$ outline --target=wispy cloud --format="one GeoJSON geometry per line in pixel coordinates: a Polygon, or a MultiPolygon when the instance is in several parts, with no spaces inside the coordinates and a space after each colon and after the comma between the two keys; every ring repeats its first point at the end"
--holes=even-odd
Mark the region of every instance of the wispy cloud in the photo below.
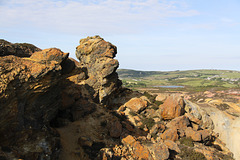
{"type": "Polygon", "coordinates": [[[220,19],[221,24],[229,26],[234,26],[232,27],[239,25],[240,23],[240,22],[238,22],[235,20],[231,18],[223,17],[220,19]]]}
{"type": "Polygon", "coordinates": [[[188,8],[182,1],[166,0],[91,0],[87,1],[83,0],[78,1],[70,0],[71,1],[63,0],[20,0],[9,0],[0,2],[0,15],[2,15],[0,19],[0,27],[8,27],[17,26],[27,28],[48,29],[48,30],[79,34],[93,34],[97,33],[102,34],[118,34],[137,33],[142,31],[152,25],[163,25],[169,18],[194,16],[199,14],[198,11],[188,8]]]}

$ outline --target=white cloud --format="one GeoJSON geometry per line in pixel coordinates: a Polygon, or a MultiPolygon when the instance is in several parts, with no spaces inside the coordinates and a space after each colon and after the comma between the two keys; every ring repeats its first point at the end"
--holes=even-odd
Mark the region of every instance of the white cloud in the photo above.
{"type": "Polygon", "coordinates": [[[77,34],[120,34],[137,33],[142,31],[150,26],[155,25],[159,26],[163,24],[171,18],[194,16],[200,13],[189,8],[181,1],[165,0],[92,0],[88,1],[60,0],[17,0],[8,0],[0,4],[0,15],[2,15],[0,19],[0,28],[17,26],[27,28],[33,28],[70,33],[77,34]]]}

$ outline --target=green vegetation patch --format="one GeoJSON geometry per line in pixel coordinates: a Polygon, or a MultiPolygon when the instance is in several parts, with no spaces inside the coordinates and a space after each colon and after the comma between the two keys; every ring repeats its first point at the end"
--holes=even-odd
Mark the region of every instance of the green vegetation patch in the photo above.
{"type": "Polygon", "coordinates": [[[117,70],[120,78],[125,86],[131,88],[153,88],[161,90],[174,90],[189,91],[193,90],[200,91],[205,91],[211,89],[219,90],[223,89],[235,88],[239,88],[240,84],[240,71],[220,70],[200,70],[178,71],[163,72],[157,71],[143,71],[125,70],[121,70],[117,70]],[[172,89],[167,88],[162,88],[159,86],[175,86],[173,85],[180,86],[185,86],[185,88],[178,88],[172,89]]]}
{"type": "Polygon", "coordinates": [[[194,147],[193,140],[191,138],[183,137],[180,139],[179,138],[180,143],[187,146],[192,147],[194,147]]]}
{"type": "Polygon", "coordinates": [[[183,146],[184,145],[180,146],[181,152],[179,155],[183,160],[207,160],[205,156],[204,155],[204,154],[194,151],[194,149],[189,147],[183,146]]]}
{"type": "Polygon", "coordinates": [[[143,122],[142,126],[139,127],[143,129],[145,125],[146,125],[149,130],[154,126],[155,122],[153,118],[142,117],[141,120],[142,124],[143,122]]]}
{"type": "Polygon", "coordinates": [[[216,105],[217,108],[223,111],[224,111],[230,108],[231,107],[227,104],[223,103],[224,104],[216,105]]]}

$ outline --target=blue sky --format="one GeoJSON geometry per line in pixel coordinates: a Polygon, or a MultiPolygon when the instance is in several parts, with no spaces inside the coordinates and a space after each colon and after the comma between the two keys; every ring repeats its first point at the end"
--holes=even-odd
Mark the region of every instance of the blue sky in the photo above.
{"type": "Polygon", "coordinates": [[[70,52],[70,56],[75,58],[75,48],[79,44],[79,40],[88,36],[99,35],[119,48],[117,58],[120,63],[120,68],[124,68],[140,70],[158,70],[162,71],[177,70],[204,69],[223,69],[240,70],[240,15],[240,0],[136,0],[36,0],[0,0],[0,37],[13,43],[20,42],[24,42],[31,43],[43,49],[47,48],[56,47],[65,52],[70,52]]]}

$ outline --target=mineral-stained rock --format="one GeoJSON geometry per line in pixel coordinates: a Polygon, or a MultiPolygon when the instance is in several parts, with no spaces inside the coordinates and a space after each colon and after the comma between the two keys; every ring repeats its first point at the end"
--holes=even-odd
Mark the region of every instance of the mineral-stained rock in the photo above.
{"type": "Polygon", "coordinates": [[[25,43],[16,43],[14,44],[9,42],[2,39],[0,39],[0,56],[14,55],[20,57],[30,57],[33,53],[37,51],[41,51],[41,49],[40,49],[35,46],[31,44],[25,43]]]}
{"type": "Polygon", "coordinates": [[[153,135],[153,134],[157,134],[158,132],[162,133],[165,129],[165,126],[163,124],[159,123],[156,124],[150,129],[149,133],[153,135]]]}
{"type": "Polygon", "coordinates": [[[142,160],[140,159],[148,160],[152,160],[152,157],[148,149],[138,141],[134,140],[136,139],[130,135],[128,135],[128,136],[122,139],[122,143],[125,145],[130,147],[133,148],[133,154],[132,156],[136,159],[142,160]]]}
{"type": "Polygon", "coordinates": [[[188,127],[188,129],[187,127],[185,131],[186,137],[189,137],[193,139],[193,141],[201,141],[202,140],[201,133],[193,130],[191,127],[188,127]]]}
{"type": "Polygon", "coordinates": [[[189,119],[185,116],[181,116],[176,118],[175,118],[167,124],[167,127],[170,128],[175,128],[180,129],[187,128],[190,124],[189,119]]]}
{"type": "Polygon", "coordinates": [[[161,134],[161,138],[164,140],[170,140],[174,141],[178,140],[178,136],[179,138],[177,131],[177,129],[175,128],[171,128],[167,129],[164,133],[163,131],[163,134],[161,134]]]}
{"type": "MultiPolygon", "coordinates": [[[[56,138],[47,138],[52,136],[50,135],[48,127],[49,123],[55,116],[61,103],[60,94],[60,88],[59,84],[61,73],[61,63],[67,58],[68,54],[62,52],[58,49],[51,49],[42,51],[42,54],[52,58],[43,58],[45,62],[39,61],[41,58],[37,59],[31,57],[36,57],[34,54],[29,58],[21,58],[14,56],[8,56],[0,57],[0,110],[0,122],[1,126],[0,131],[0,146],[15,146],[16,153],[17,158],[28,155],[30,152],[34,152],[36,157],[40,158],[43,153],[44,147],[49,147],[48,143],[58,143],[56,138]],[[35,147],[34,144],[39,146],[39,149],[33,148],[25,145],[30,145],[35,147]],[[23,148],[29,148],[29,151],[22,151],[23,148]],[[24,139],[20,138],[22,137],[27,137],[24,139]]],[[[36,54],[41,54],[41,52],[36,52],[36,54]]],[[[55,151],[56,147],[51,149],[55,151]]],[[[47,155],[51,158],[54,158],[50,155],[47,155]]]]}
{"type": "MultiPolygon", "coordinates": [[[[199,121],[200,125],[201,128],[206,129],[214,129],[214,125],[212,120],[208,114],[207,113],[207,112],[202,109],[201,108],[201,107],[194,103],[188,100],[184,99],[185,104],[186,102],[185,108],[186,112],[190,113],[192,115],[196,118],[202,121],[199,121]]],[[[197,123],[196,121],[195,123],[197,123]]]]}
{"type": "Polygon", "coordinates": [[[166,160],[168,159],[170,154],[169,155],[169,151],[167,145],[166,145],[163,143],[157,143],[153,145],[152,148],[154,155],[154,160],[166,160]]]}
{"type": "Polygon", "coordinates": [[[209,140],[211,135],[211,132],[209,130],[205,129],[203,130],[199,130],[198,133],[200,133],[203,141],[209,140]]]}
{"type": "Polygon", "coordinates": [[[133,112],[138,113],[147,107],[147,101],[143,100],[140,98],[132,98],[132,99],[128,101],[125,105],[125,106],[131,110],[133,112]]]}
{"type": "Polygon", "coordinates": [[[170,140],[165,140],[164,143],[170,150],[173,150],[177,152],[178,153],[180,153],[181,152],[177,144],[174,142],[170,140]]]}
{"type": "Polygon", "coordinates": [[[31,55],[30,59],[34,60],[34,61],[42,63],[46,63],[50,62],[51,63],[53,61],[57,62],[59,64],[68,57],[69,54],[65,53],[64,53],[59,49],[55,48],[51,48],[49,49],[45,49],[41,51],[37,52],[35,52],[35,53],[31,55]]]}
{"type": "Polygon", "coordinates": [[[191,114],[189,113],[185,113],[185,114],[191,122],[193,122],[199,125],[200,124],[202,124],[202,121],[195,117],[191,114]]]}
{"type": "Polygon", "coordinates": [[[89,77],[87,81],[86,82],[89,86],[93,87],[95,91],[94,97],[99,97],[99,102],[104,102],[104,98],[110,95],[115,91],[121,86],[121,82],[118,78],[118,76],[116,72],[117,67],[118,69],[119,64],[117,60],[113,59],[116,55],[117,54],[117,50],[116,46],[112,45],[111,43],[107,42],[102,38],[98,36],[93,36],[95,37],[89,37],[80,40],[80,44],[76,49],[76,56],[79,60],[80,61],[80,65],[87,68],[89,77]]]}
{"type": "Polygon", "coordinates": [[[158,93],[158,97],[157,95],[155,99],[157,101],[165,101],[169,95],[168,93],[161,93],[159,95],[158,93]]]}
{"type": "Polygon", "coordinates": [[[179,116],[183,115],[185,111],[184,110],[184,106],[185,104],[182,97],[180,95],[176,94],[173,94],[168,97],[167,98],[161,106],[160,104],[161,114],[162,118],[166,120],[170,120],[179,116]]]}
{"type": "Polygon", "coordinates": [[[185,108],[186,112],[190,113],[195,117],[200,120],[202,119],[202,115],[200,114],[199,107],[197,104],[191,102],[191,101],[184,99],[185,104],[186,102],[185,108]]]}

